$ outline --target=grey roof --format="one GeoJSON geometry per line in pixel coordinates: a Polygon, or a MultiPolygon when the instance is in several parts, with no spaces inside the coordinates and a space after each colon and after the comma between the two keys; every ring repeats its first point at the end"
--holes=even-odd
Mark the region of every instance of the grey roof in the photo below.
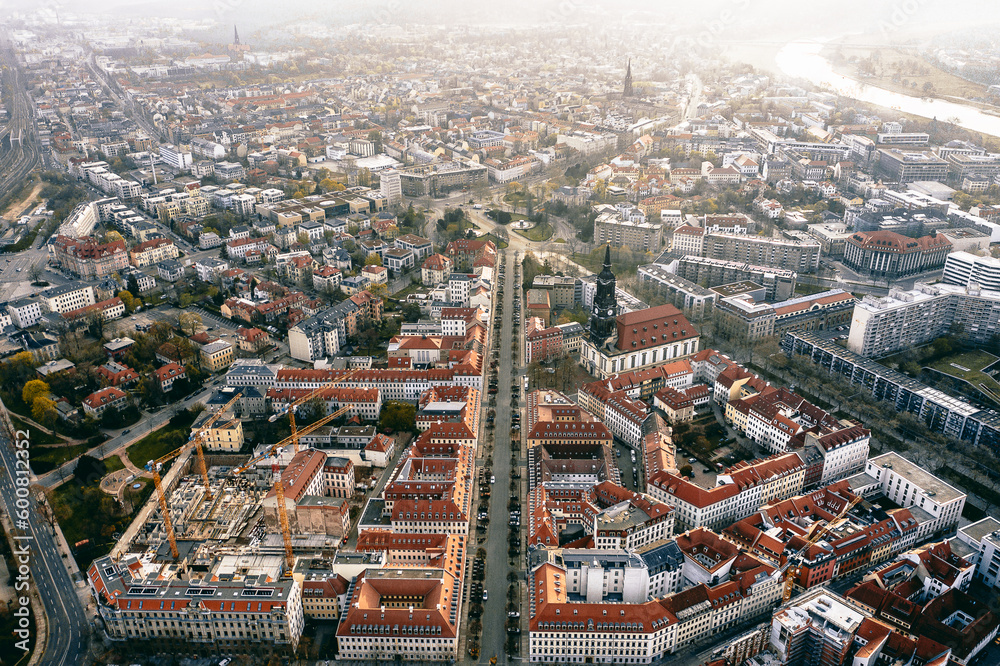
{"type": "Polygon", "coordinates": [[[682,552],[674,540],[670,539],[653,543],[638,552],[648,567],[650,575],[666,570],[672,570],[683,566],[684,557],[682,552]]]}
{"type": "Polygon", "coordinates": [[[76,281],[63,285],[51,287],[42,291],[40,295],[45,298],[53,298],[61,295],[88,288],[90,286],[82,282],[76,281]]]}

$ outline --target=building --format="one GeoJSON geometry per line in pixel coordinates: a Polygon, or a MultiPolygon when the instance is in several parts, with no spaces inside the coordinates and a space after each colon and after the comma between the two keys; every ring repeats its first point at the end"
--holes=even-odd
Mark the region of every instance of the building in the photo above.
{"type": "Polygon", "coordinates": [[[908,509],[918,523],[918,530],[915,537],[917,543],[946,536],[955,531],[965,505],[966,495],[919,466],[895,452],[889,452],[872,458],[867,461],[863,472],[848,479],[852,491],[865,497],[883,495],[898,506],[908,509]]]}
{"type": "Polygon", "coordinates": [[[877,169],[887,180],[899,183],[910,183],[916,181],[930,181],[945,182],[948,176],[949,162],[929,152],[915,151],[907,151],[896,149],[880,149],[876,151],[877,169]]]}
{"type": "MultiPolygon", "coordinates": [[[[210,575],[196,578],[181,578],[169,573],[161,575],[157,562],[144,563],[133,555],[118,561],[108,556],[94,561],[87,572],[87,579],[108,635],[115,642],[155,646],[176,650],[178,645],[200,645],[207,649],[238,652],[292,652],[297,648],[304,622],[300,580],[290,577],[281,577],[268,567],[271,575],[254,571],[251,575],[237,574],[210,575]]],[[[217,560],[211,563],[217,567],[224,564],[217,560]]]]}
{"type": "Polygon", "coordinates": [[[799,456],[793,453],[774,455],[751,463],[743,463],[721,471],[717,476],[714,486],[706,488],[670,470],[662,470],[652,473],[647,480],[647,492],[654,498],[674,508],[677,529],[705,528],[717,530],[749,516],[767,504],[789,498],[801,493],[804,485],[806,468],[799,456]]]}
{"type": "Polygon", "coordinates": [[[139,381],[139,374],[134,370],[116,361],[110,360],[108,362],[98,367],[96,372],[105,386],[127,386],[135,383],[139,381]]]}
{"type": "Polygon", "coordinates": [[[200,353],[203,367],[211,373],[215,373],[224,370],[230,366],[234,359],[234,354],[233,347],[230,343],[220,340],[202,346],[200,353]]]}
{"type": "Polygon", "coordinates": [[[946,259],[942,282],[963,287],[970,287],[975,283],[984,290],[1000,292],[1000,259],[978,256],[961,251],[949,253],[946,259]]]}
{"type": "Polygon", "coordinates": [[[49,246],[50,255],[53,262],[83,278],[99,279],[120,271],[128,266],[128,254],[123,240],[102,244],[91,238],[77,239],[59,235],[49,246]]]}
{"type": "Polygon", "coordinates": [[[865,232],[855,232],[846,241],[843,260],[845,264],[861,274],[887,281],[938,269],[944,266],[947,257],[952,248],[951,242],[942,234],[937,234],[932,231],[930,235],[915,239],[885,230],[865,232]]]}
{"type": "Polygon", "coordinates": [[[995,411],[982,409],[963,399],[942,392],[809,332],[789,332],[783,336],[781,346],[786,353],[804,355],[859,389],[861,393],[889,403],[896,411],[913,413],[933,430],[1000,453],[1000,416],[995,411]]]}
{"type": "Polygon", "coordinates": [[[525,345],[525,362],[528,363],[548,361],[563,355],[562,343],[563,335],[562,330],[556,327],[547,327],[542,319],[531,317],[526,324],[525,345]]]}
{"type": "Polygon", "coordinates": [[[379,173],[380,189],[381,194],[386,200],[389,206],[394,206],[402,203],[403,198],[400,172],[395,169],[385,169],[379,173]]]}
{"type": "Polygon", "coordinates": [[[288,341],[290,349],[290,355],[294,358],[311,362],[329,356],[335,356],[346,343],[348,337],[356,334],[361,324],[368,321],[382,321],[382,299],[373,296],[366,291],[360,291],[347,299],[298,323],[289,330],[288,341]]]}
{"type": "Polygon", "coordinates": [[[992,517],[988,516],[981,520],[959,528],[955,539],[969,547],[973,553],[968,557],[975,566],[975,577],[985,585],[994,589],[1000,586],[1000,521],[992,517]]]}
{"type": "Polygon", "coordinates": [[[911,290],[891,288],[887,297],[866,296],[855,306],[848,342],[848,349],[863,356],[879,357],[924,344],[953,331],[970,342],[978,344],[992,344],[1000,333],[1000,291],[981,291],[974,281],[969,288],[949,284],[933,285],[917,282],[911,290]]]}
{"type": "Polygon", "coordinates": [[[702,256],[712,259],[777,268],[802,273],[811,273],[818,269],[821,252],[820,243],[773,237],[766,237],[735,233],[707,232],[704,237],[702,256]]]}
{"type": "Polygon", "coordinates": [[[637,252],[647,252],[658,253],[663,247],[663,225],[658,222],[647,222],[645,216],[639,209],[627,204],[620,204],[617,208],[609,205],[603,205],[594,207],[598,214],[594,222],[594,243],[598,245],[607,244],[616,248],[627,247],[637,252]]]}
{"type": "Polygon", "coordinates": [[[791,605],[784,606],[774,614],[771,626],[770,646],[775,652],[780,666],[805,666],[809,664],[820,664],[824,666],[840,666],[849,663],[848,657],[854,642],[855,635],[866,616],[842,598],[824,590],[818,590],[794,600],[791,605]]]}
{"type": "Polygon", "coordinates": [[[611,268],[610,246],[606,250],[605,262],[597,282],[597,289],[590,319],[590,334],[582,343],[580,363],[593,375],[602,378],[622,372],[644,368],[694,355],[699,349],[699,333],[677,308],[669,304],[619,315],[616,294],[616,280],[611,268]]]}
{"type": "Polygon", "coordinates": [[[128,395],[119,389],[112,387],[108,387],[99,390],[86,397],[83,401],[83,408],[85,413],[95,418],[99,418],[107,409],[114,409],[120,411],[126,407],[128,403],[128,395]]]}
{"type": "Polygon", "coordinates": [[[692,256],[685,256],[674,260],[667,264],[659,264],[669,272],[705,288],[711,288],[722,285],[745,281],[750,281],[765,287],[765,299],[770,301],[790,299],[794,297],[797,275],[796,271],[763,266],[757,266],[736,261],[730,261],[692,256]]]}
{"type": "Polygon", "coordinates": [[[184,367],[176,363],[169,363],[154,370],[154,375],[162,392],[167,393],[171,391],[175,381],[186,378],[186,371],[184,367]]]}
{"type": "Polygon", "coordinates": [[[191,168],[193,160],[191,152],[173,144],[161,144],[159,148],[159,155],[161,160],[168,165],[179,171],[186,171],[191,168]]]}
{"type": "Polygon", "coordinates": [[[439,254],[432,254],[426,258],[421,266],[421,279],[424,285],[429,286],[435,286],[447,282],[451,274],[453,267],[452,261],[446,256],[439,254]]]}
{"type": "Polygon", "coordinates": [[[86,285],[82,283],[68,283],[68,284],[46,289],[39,294],[47,311],[59,313],[63,313],[89,306],[96,303],[94,288],[90,285],[86,285]]]}
{"type": "Polygon", "coordinates": [[[130,252],[131,263],[134,267],[140,268],[166,261],[176,259],[179,255],[179,251],[176,245],[170,239],[162,238],[156,238],[137,244],[130,252]]]}

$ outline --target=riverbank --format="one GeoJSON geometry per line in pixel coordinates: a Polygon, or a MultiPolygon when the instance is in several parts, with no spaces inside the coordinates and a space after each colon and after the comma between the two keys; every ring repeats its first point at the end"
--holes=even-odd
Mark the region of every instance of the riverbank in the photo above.
{"type": "Polygon", "coordinates": [[[831,39],[817,42],[801,41],[788,43],[780,50],[775,59],[778,69],[787,76],[808,81],[820,88],[852,99],[923,118],[949,122],[970,131],[1000,138],[1000,117],[964,102],[960,103],[941,99],[930,99],[892,91],[872,85],[835,71],[831,64],[822,54],[824,47],[831,39]]]}
{"type": "Polygon", "coordinates": [[[969,81],[942,69],[924,58],[918,50],[904,48],[875,48],[865,45],[853,45],[848,42],[838,41],[827,43],[820,52],[820,56],[827,60],[834,72],[892,92],[910,96],[918,95],[924,98],[938,99],[971,106],[987,112],[998,113],[1000,108],[983,100],[988,97],[988,89],[985,85],[969,81]]]}

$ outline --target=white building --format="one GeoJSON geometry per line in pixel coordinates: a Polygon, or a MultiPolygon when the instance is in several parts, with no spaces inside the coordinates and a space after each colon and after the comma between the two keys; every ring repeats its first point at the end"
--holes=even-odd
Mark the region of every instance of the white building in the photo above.
{"type": "Polygon", "coordinates": [[[192,156],[191,152],[182,149],[172,144],[164,144],[160,146],[160,157],[162,161],[178,170],[185,171],[190,169],[192,164],[192,156]]]}
{"type": "Polygon", "coordinates": [[[1000,587],[1000,521],[989,516],[977,522],[958,529],[957,540],[963,542],[971,548],[974,554],[967,558],[976,565],[975,576],[986,585],[993,588],[1000,587]]]}
{"type": "Polygon", "coordinates": [[[852,491],[867,497],[880,493],[903,508],[907,508],[918,522],[918,529],[915,539],[918,544],[937,535],[949,534],[956,526],[964,508],[966,495],[897,453],[891,452],[868,459],[864,472],[848,478],[852,491]]]}
{"type": "Polygon", "coordinates": [[[86,285],[78,282],[49,288],[40,293],[45,307],[49,312],[63,313],[82,308],[96,303],[94,288],[90,285],[86,285]]]}

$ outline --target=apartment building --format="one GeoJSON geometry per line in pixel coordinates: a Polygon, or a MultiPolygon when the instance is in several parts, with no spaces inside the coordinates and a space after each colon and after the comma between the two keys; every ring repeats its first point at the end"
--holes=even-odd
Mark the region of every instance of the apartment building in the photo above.
{"type": "Polygon", "coordinates": [[[82,278],[99,279],[125,269],[128,265],[128,254],[123,240],[102,244],[91,238],[77,239],[60,235],[49,245],[50,259],[56,264],[74,273],[82,278]]]}
{"type": "Polygon", "coordinates": [[[865,296],[855,307],[848,342],[848,349],[863,356],[879,357],[925,344],[956,329],[960,331],[959,335],[974,344],[989,344],[1000,332],[1000,292],[980,290],[973,282],[968,288],[949,284],[928,284],[917,282],[911,290],[892,288],[886,297],[865,296]]]}
{"type": "Polygon", "coordinates": [[[950,253],[946,259],[942,282],[963,287],[970,287],[974,283],[986,291],[1000,292],[1000,259],[989,257],[983,257],[960,251],[950,253]]]}
{"type": "Polygon", "coordinates": [[[230,366],[234,359],[234,350],[233,345],[221,339],[203,346],[200,351],[202,363],[202,367],[211,373],[215,373],[224,370],[230,366]]]}
{"type": "Polygon", "coordinates": [[[169,572],[161,572],[159,566],[131,556],[118,560],[107,556],[94,561],[87,573],[88,583],[109,636],[113,642],[151,645],[155,649],[176,650],[178,646],[191,645],[227,652],[262,652],[293,653],[298,646],[304,623],[300,581],[274,572],[218,576],[210,573],[204,576],[182,579],[169,572]]]}
{"type": "Polygon", "coordinates": [[[976,445],[987,447],[993,451],[1000,451],[1000,415],[991,410],[984,410],[963,399],[942,392],[809,332],[788,332],[782,338],[782,348],[786,353],[806,355],[815,363],[840,376],[864,394],[889,403],[898,412],[909,412],[922,419],[931,429],[976,445]]]}
{"type": "Polygon", "coordinates": [[[689,281],[709,288],[748,280],[765,287],[765,299],[770,301],[790,299],[794,297],[797,275],[796,271],[766,266],[757,266],[737,261],[729,261],[707,257],[685,256],[665,265],[666,270],[689,281]]]}
{"type": "Polygon", "coordinates": [[[170,239],[162,238],[156,238],[139,244],[132,248],[130,252],[131,264],[137,268],[141,268],[155,264],[163,261],[174,260],[179,256],[179,250],[175,244],[170,239]]]}
{"type": "Polygon", "coordinates": [[[670,470],[661,470],[652,474],[647,480],[647,492],[656,499],[674,508],[678,529],[693,529],[698,528],[719,529],[752,514],[765,504],[793,496],[802,490],[805,478],[805,466],[797,455],[791,453],[766,458],[751,464],[741,464],[720,472],[713,487],[705,488],[670,470]]]}
{"type": "Polygon", "coordinates": [[[46,310],[50,312],[63,313],[89,306],[96,303],[94,287],[77,282],[59,286],[46,289],[39,294],[46,310]]]}
{"type": "Polygon", "coordinates": [[[743,234],[715,232],[708,232],[704,236],[703,256],[712,259],[777,268],[794,272],[811,273],[818,269],[821,252],[821,247],[819,243],[782,238],[754,236],[743,234]]]}
{"type": "Polygon", "coordinates": [[[608,244],[614,247],[627,247],[635,251],[659,253],[663,246],[663,225],[658,222],[648,222],[641,210],[629,204],[619,204],[618,206],[604,205],[595,206],[595,210],[598,214],[594,222],[594,242],[598,245],[608,244]]]}
{"type": "MultiPolygon", "coordinates": [[[[344,420],[356,417],[362,421],[371,422],[377,421],[383,404],[377,388],[362,389],[358,388],[328,387],[315,396],[316,402],[322,404],[323,415],[329,415],[343,408],[348,408],[343,416],[344,420]]],[[[265,397],[273,413],[285,413],[289,405],[310,393],[310,389],[286,389],[269,388],[265,397]]]]}
{"type": "Polygon", "coordinates": [[[865,497],[880,494],[902,507],[908,509],[918,523],[916,538],[917,543],[947,535],[954,531],[964,508],[966,495],[919,466],[895,452],[890,452],[868,459],[863,473],[848,478],[852,491],[865,497]]]}

